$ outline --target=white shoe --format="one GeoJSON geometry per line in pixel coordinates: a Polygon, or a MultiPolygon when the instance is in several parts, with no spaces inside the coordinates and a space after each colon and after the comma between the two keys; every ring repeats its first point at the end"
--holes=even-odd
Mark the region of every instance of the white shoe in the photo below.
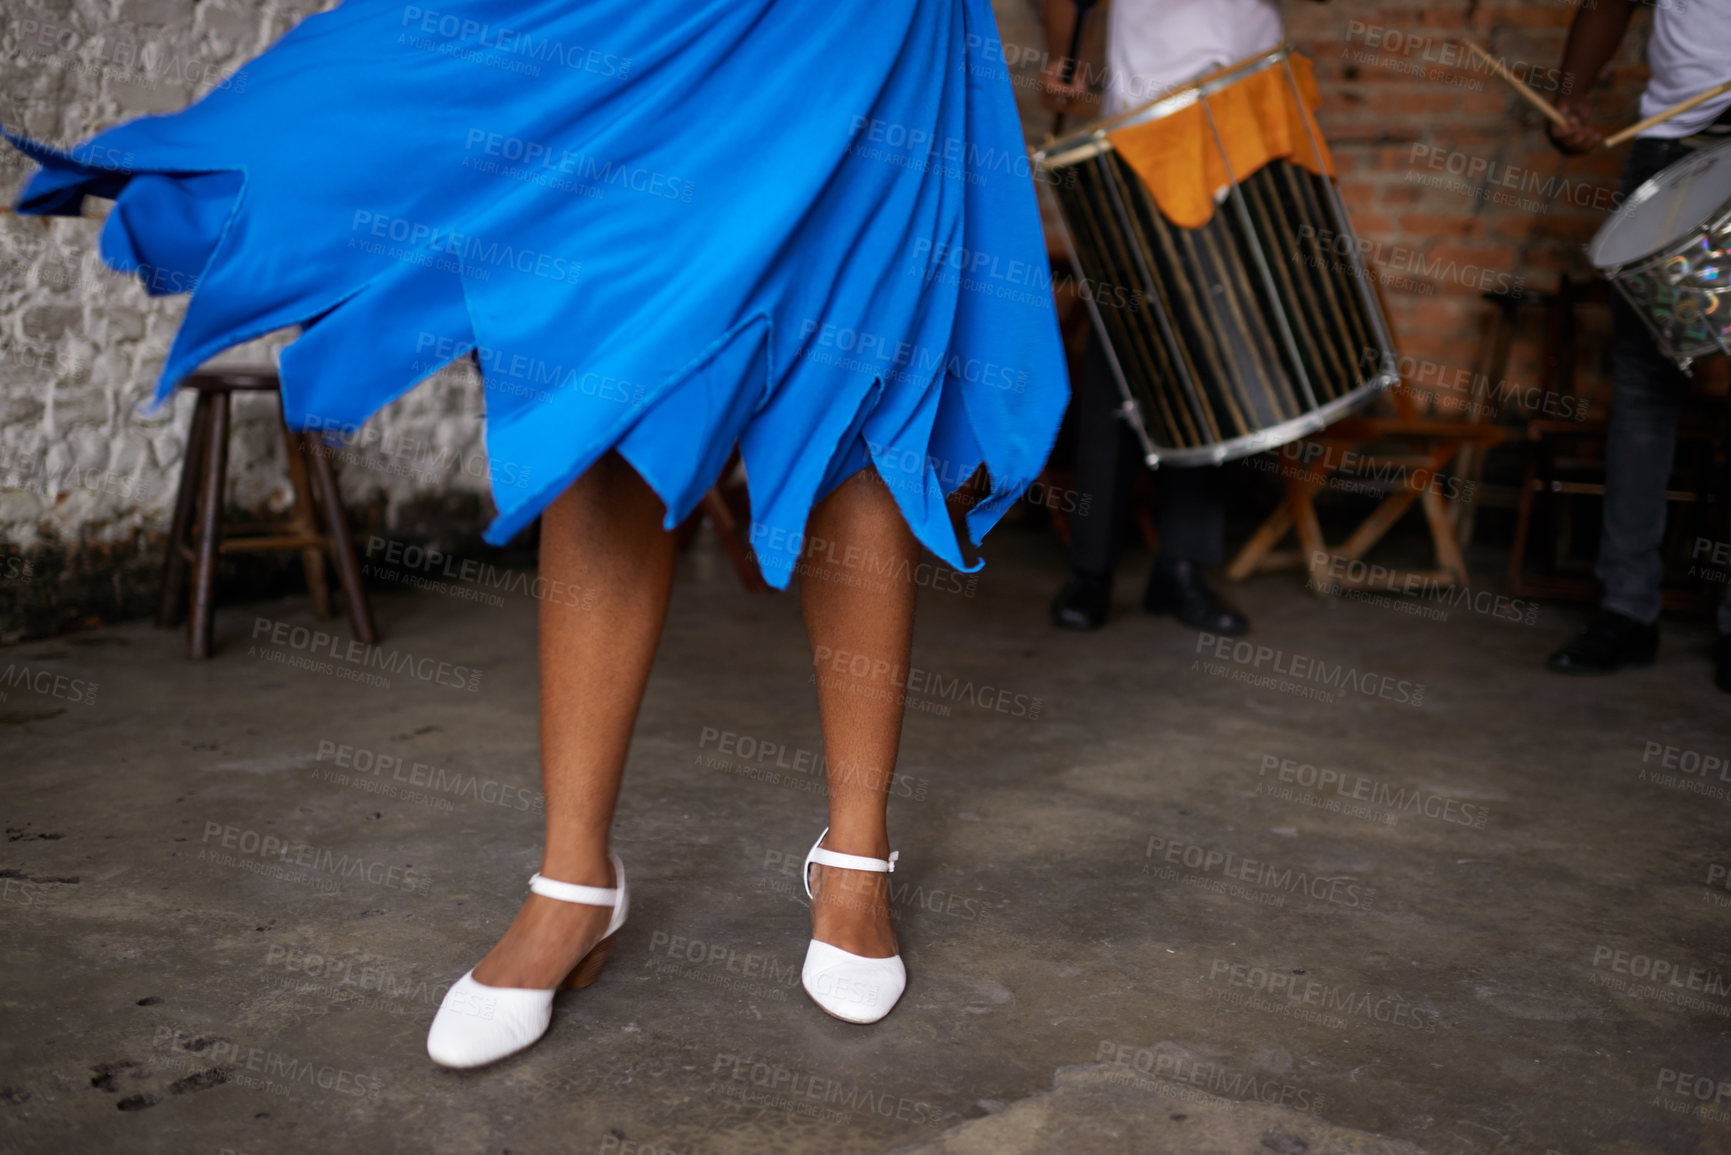
{"type": "MultiPolygon", "coordinates": [[[[530,1046],[544,1034],[550,1022],[553,999],[558,988],[546,990],[486,986],[474,980],[472,970],[450,987],[431,1025],[427,1042],[428,1055],[438,1064],[454,1068],[471,1068],[491,1063],[530,1046]]],[[[613,940],[627,917],[628,901],[625,872],[617,856],[609,854],[616,878],[615,888],[601,888],[553,881],[535,873],[529,884],[533,893],[566,902],[614,908],[604,935],[577,964],[560,985],[580,990],[594,982],[600,973],[613,940]]]]}
{"type": "MultiPolygon", "coordinates": [[[[906,969],[899,954],[886,958],[860,956],[813,938],[802,969],[802,983],[809,996],[824,1011],[839,1020],[867,1025],[885,1017],[901,997],[906,985],[906,969]]],[[[821,844],[828,831],[827,826],[808,854],[802,872],[808,899],[814,899],[810,886],[810,865],[815,864],[856,870],[892,873],[899,852],[892,852],[887,860],[841,853],[824,849],[821,844]]]]}

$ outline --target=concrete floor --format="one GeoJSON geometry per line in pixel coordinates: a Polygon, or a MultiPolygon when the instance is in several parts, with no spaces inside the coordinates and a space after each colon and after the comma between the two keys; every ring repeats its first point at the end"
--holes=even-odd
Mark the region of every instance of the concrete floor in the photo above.
{"type": "Polygon", "coordinates": [[[1387,696],[1309,697],[1233,679],[1245,665],[1133,607],[1143,566],[1129,565],[1111,627],[1095,636],[1056,633],[1043,615],[1060,567],[1047,539],[1005,530],[975,588],[927,590],[915,648],[922,676],[891,814],[909,992],[888,1021],[866,1029],[826,1019],[796,986],[808,928],[796,865],[824,822],[807,764],[821,745],[795,598],[745,596],[711,547],[688,555],[634,748],[615,834],[633,886],[633,914],[598,985],[562,996],[542,1044],[484,1073],[449,1073],[424,1058],[423,1035],[444,988],[486,951],[514,912],[537,858],[534,601],[520,591],[476,601],[479,584],[378,596],[391,660],[432,658],[425,681],[399,668],[387,689],[292,665],[294,625],[314,625],[303,598],[222,609],[216,660],[184,663],[178,638],[139,622],[0,651],[5,844],[0,849],[0,1151],[927,1152],[1706,1152],[1731,1150],[1730,780],[1702,760],[1731,757],[1731,702],[1711,688],[1703,627],[1670,625],[1659,665],[1604,681],[1554,678],[1539,663],[1578,617],[1547,605],[1532,625],[1456,607],[1440,622],[1377,605],[1313,600],[1293,577],[1260,577],[1235,591],[1283,669],[1342,663],[1387,696]]]}

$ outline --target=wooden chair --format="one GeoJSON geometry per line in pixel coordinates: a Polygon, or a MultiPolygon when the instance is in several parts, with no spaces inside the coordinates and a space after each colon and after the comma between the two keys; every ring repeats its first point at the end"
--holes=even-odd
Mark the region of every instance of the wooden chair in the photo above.
{"type": "Polygon", "coordinates": [[[327,556],[335,569],[356,639],[375,644],[379,637],[363,585],[328,451],[313,434],[283,431],[295,501],[289,522],[223,524],[232,395],[237,392],[279,392],[278,377],[269,370],[199,372],[181,385],[197,394],[163,567],[155,619],[158,626],[174,627],[188,609],[187,658],[204,659],[211,655],[214,612],[214,585],[218,556],[245,552],[299,550],[316,616],[332,617],[331,597],[323,565],[327,556]],[[188,567],[191,571],[190,597],[187,592],[188,567]]]}
{"type": "MultiPolygon", "coordinates": [[[[1580,282],[1562,273],[1554,291],[1526,289],[1522,292],[1486,291],[1481,298],[1492,308],[1487,315],[1471,400],[1476,412],[1488,407],[1494,419],[1507,430],[1507,440],[1518,448],[1527,441],[1531,423],[1544,421],[1544,408],[1530,411],[1518,406],[1487,405],[1493,385],[1501,396],[1506,385],[1510,352],[1518,331],[1527,325],[1528,314],[1539,312],[1539,360],[1537,385],[1543,399],[1569,399],[1573,405],[1586,404],[1576,393],[1576,366],[1581,352],[1581,334],[1576,311],[1583,306],[1596,311],[1608,309],[1610,291],[1602,280],[1580,282]]],[[[1456,461],[1456,475],[1475,484],[1474,500],[1454,507],[1457,536],[1464,547],[1474,538],[1478,513],[1486,509],[1506,509],[1515,514],[1524,500],[1518,485],[1485,481],[1487,452],[1475,444],[1464,449],[1456,461]]]]}
{"type": "MultiPolygon", "coordinates": [[[[1509,595],[1596,602],[1602,592],[1590,559],[1574,547],[1592,542],[1593,531],[1580,525],[1581,506],[1601,500],[1604,492],[1604,450],[1609,420],[1558,420],[1520,417],[1513,433],[1526,458],[1520,486],[1495,486],[1476,503],[1503,505],[1515,511],[1515,527],[1505,583],[1509,595]]],[[[1666,571],[1661,603],[1666,610],[1697,611],[1717,602],[1701,580],[1690,578],[1689,544],[1697,537],[1719,533],[1725,477],[1722,449],[1727,432],[1725,360],[1712,358],[1695,366],[1696,389],[1679,424],[1677,457],[1667,489],[1669,512],[1664,548],[1666,571]]],[[[1582,348],[1579,309],[1603,310],[1609,307],[1612,290],[1601,280],[1578,282],[1563,274],[1554,292],[1528,292],[1517,298],[1487,292],[1484,297],[1498,307],[1488,331],[1489,361],[1481,380],[1502,381],[1511,337],[1520,310],[1542,309],[1541,382],[1546,395],[1578,400],[1576,370],[1582,348]]],[[[1463,473],[1474,477],[1482,462],[1463,463],[1463,473]]],[[[1472,533],[1469,519],[1460,525],[1463,540],[1472,533]]]]}
{"type": "MultiPolygon", "coordinates": [[[[1532,421],[1527,430],[1527,464],[1506,582],[1510,595],[1597,602],[1603,588],[1592,575],[1592,560],[1576,557],[1579,499],[1602,499],[1605,490],[1603,445],[1608,433],[1608,422],[1532,421]]],[[[1703,582],[1683,576],[1690,565],[1688,543],[1703,536],[1719,539],[1713,526],[1717,494],[1722,487],[1715,452],[1725,441],[1725,421],[1703,413],[1699,424],[1679,424],[1677,461],[1665,494],[1670,513],[1663,548],[1666,564],[1661,598],[1663,610],[1697,612],[1717,601],[1702,595],[1703,582]]]]}

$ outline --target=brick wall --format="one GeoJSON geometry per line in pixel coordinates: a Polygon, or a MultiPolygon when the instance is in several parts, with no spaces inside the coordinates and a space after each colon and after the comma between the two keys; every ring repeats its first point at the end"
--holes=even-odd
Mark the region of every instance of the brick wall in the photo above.
{"type": "MultiPolygon", "coordinates": [[[[1314,60],[1324,100],[1320,118],[1339,162],[1342,189],[1356,228],[1383,270],[1386,303],[1401,353],[1455,365],[1473,365],[1484,313],[1482,287],[1554,290],[1559,274],[1591,278],[1582,249],[1614,206],[1619,173],[1627,148],[1567,159],[1549,146],[1543,115],[1457,44],[1469,37],[1552,100],[1564,82],[1558,65],[1575,4],[1554,2],[1500,3],[1337,0],[1330,4],[1287,3],[1289,34],[1314,60]]],[[[1590,94],[1595,123],[1607,131],[1632,123],[1645,76],[1644,49],[1649,20],[1638,16],[1612,64],[1590,94]]],[[[1602,310],[1583,310],[1582,391],[1604,400],[1602,352],[1607,319],[1602,310]]],[[[1536,380],[1538,345],[1535,317],[1522,329],[1511,359],[1510,378],[1536,380]]]]}

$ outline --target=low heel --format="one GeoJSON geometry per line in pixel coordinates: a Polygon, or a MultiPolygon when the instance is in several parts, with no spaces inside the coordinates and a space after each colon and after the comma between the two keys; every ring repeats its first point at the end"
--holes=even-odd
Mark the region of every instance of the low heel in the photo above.
{"type": "Polygon", "coordinates": [[[601,939],[579,963],[567,977],[563,985],[571,989],[583,989],[594,983],[598,978],[604,966],[611,946],[617,932],[601,939]]]}

